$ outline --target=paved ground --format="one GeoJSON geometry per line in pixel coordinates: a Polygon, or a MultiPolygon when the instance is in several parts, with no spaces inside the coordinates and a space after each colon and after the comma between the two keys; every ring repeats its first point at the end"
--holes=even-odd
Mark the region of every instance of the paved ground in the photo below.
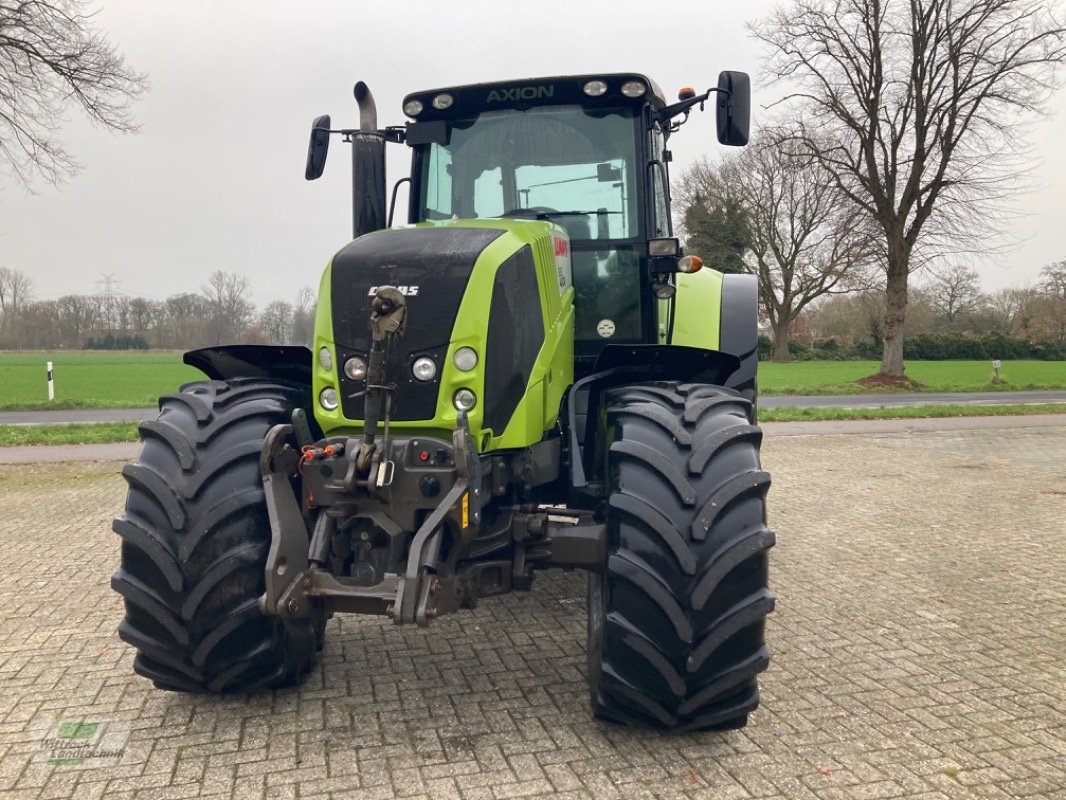
{"type": "MultiPolygon", "coordinates": [[[[584,684],[584,589],[580,574],[541,576],[533,593],[492,600],[423,632],[350,617],[331,621],[324,660],[304,688],[248,698],[190,697],[159,692],[131,673],[132,652],[113,635],[122,607],[106,585],[117,559],[117,540],[108,527],[124,496],[118,462],[0,466],[0,600],[0,797],[315,797],[814,798],[1063,798],[1066,789],[1066,431],[1063,427],[768,438],[763,451],[772,474],[771,521],[780,536],[771,567],[779,603],[767,632],[775,657],[763,680],[763,705],[742,732],[671,735],[614,727],[588,718],[584,684]],[[118,765],[90,769],[42,764],[42,738],[51,724],[98,721],[132,733],[118,765]]],[[[76,738],[85,726],[67,726],[57,737],[76,738]]]]}

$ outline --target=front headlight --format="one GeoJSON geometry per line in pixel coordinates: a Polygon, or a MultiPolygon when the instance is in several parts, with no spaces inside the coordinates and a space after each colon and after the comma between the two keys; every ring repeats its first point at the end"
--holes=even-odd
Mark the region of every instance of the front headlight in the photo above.
{"type": "Polygon", "coordinates": [[[433,359],[423,356],[415,360],[412,366],[412,373],[416,379],[422,382],[427,382],[433,380],[437,373],[437,367],[433,359]]]}
{"type": "Polygon", "coordinates": [[[345,362],[344,369],[344,373],[349,379],[357,381],[365,379],[367,371],[367,367],[365,361],[360,357],[356,356],[350,358],[345,362]]]}
{"type": "Polygon", "coordinates": [[[332,387],[326,387],[320,392],[319,401],[321,407],[327,411],[333,411],[337,409],[338,406],[336,390],[332,387]]]}
{"type": "Polygon", "coordinates": [[[453,403],[458,411],[468,412],[475,407],[477,401],[476,396],[472,390],[465,388],[461,388],[455,392],[453,399],[453,403]]]}
{"type": "Polygon", "coordinates": [[[468,372],[472,370],[477,366],[478,360],[478,354],[473,348],[464,346],[455,351],[453,358],[453,364],[460,370],[464,372],[468,372]]]}

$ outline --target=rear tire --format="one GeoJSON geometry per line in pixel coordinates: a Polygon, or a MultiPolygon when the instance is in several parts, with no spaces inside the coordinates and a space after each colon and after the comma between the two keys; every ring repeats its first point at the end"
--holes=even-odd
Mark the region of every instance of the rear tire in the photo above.
{"type": "Polygon", "coordinates": [[[770,662],[763,635],[765,618],[775,605],[768,587],[768,553],[775,535],[766,528],[765,496],[771,480],[758,463],[762,432],[748,421],[752,405],[731,390],[713,386],[651,383],[623,387],[606,392],[609,497],[606,511],[610,554],[604,574],[590,574],[588,603],[589,625],[588,677],[594,714],[623,723],[682,730],[742,728],[760,700],[756,677],[770,662]]]}
{"type": "Polygon", "coordinates": [[[133,670],[165,690],[198,692],[247,692],[294,683],[313,667],[325,620],[283,620],[262,614],[257,601],[265,590],[264,569],[271,536],[258,462],[266,433],[276,424],[288,422],[293,409],[302,405],[304,390],[293,384],[241,379],[197,382],[183,386],[179,394],[161,398],[159,418],[141,425],[143,445],[137,462],[122,469],[129,487],[124,514],[112,526],[122,539],[121,564],[110,584],[125,599],[125,616],[118,635],[137,649],[133,670]]]}

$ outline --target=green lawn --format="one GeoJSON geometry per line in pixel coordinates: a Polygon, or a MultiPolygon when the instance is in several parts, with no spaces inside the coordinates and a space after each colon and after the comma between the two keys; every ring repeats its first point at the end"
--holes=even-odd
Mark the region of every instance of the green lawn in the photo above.
{"type": "Polygon", "coordinates": [[[145,407],[154,406],[159,395],[176,391],[182,383],[204,377],[199,371],[181,363],[181,353],[176,351],[124,352],[72,351],[41,352],[34,351],[0,351],[0,409],[33,408],[145,407]],[[50,404],[47,399],[46,361],[53,361],[56,402],[50,404]]]}
{"type": "Polygon", "coordinates": [[[139,436],[136,423],[119,422],[117,423],[96,423],[57,425],[34,425],[14,426],[0,425],[0,447],[35,445],[49,445],[130,442],[138,441],[139,436]]]}
{"type": "MultiPolygon", "coordinates": [[[[912,361],[906,363],[906,375],[924,386],[924,391],[938,392],[1011,391],[1066,388],[1066,361],[1026,361],[1003,361],[1000,371],[1001,384],[992,384],[993,369],[990,361],[912,361]]],[[[807,361],[783,363],[762,362],[759,367],[759,393],[770,395],[860,394],[871,393],[871,389],[855,382],[878,371],[879,363],[874,361],[807,361]]]]}
{"type": "MultiPolygon", "coordinates": [[[[119,352],[65,351],[50,352],[0,351],[0,410],[36,408],[153,407],[159,395],[174,392],[182,383],[203,378],[200,372],[181,363],[180,351],[119,352]],[[45,362],[54,361],[56,401],[50,405],[47,400],[45,362]]],[[[1005,361],[1000,371],[1005,383],[994,385],[989,382],[992,375],[991,362],[956,361],[916,362],[907,363],[907,375],[924,385],[926,391],[1016,390],[1066,388],[1066,361],[1005,361]]],[[[877,361],[833,362],[812,361],[780,364],[763,362],[758,369],[761,394],[840,394],[869,393],[869,389],[854,382],[877,371],[877,361]]]]}
{"type": "Polygon", "coordinates": [[[1066,414],[1066,403],[1049,403],[1043,404],[969,405],[933,405],[868,408],[800,408],[790,407],[759,410],[759,422],[827,421],[850,420],[905,419],[961,417],[1008,416],[1023,416],[1053,414],[1066,414]]]}

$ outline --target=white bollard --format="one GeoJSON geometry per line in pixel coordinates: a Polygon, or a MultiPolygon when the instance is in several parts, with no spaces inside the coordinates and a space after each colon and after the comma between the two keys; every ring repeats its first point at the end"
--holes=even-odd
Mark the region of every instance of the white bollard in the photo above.
{"type": "Polygon", "coordinates": [[[53,362],[49,361],[47,363],[47,376],[48,398],[49,402],[54,401],[54,383],[53,362]]]}

